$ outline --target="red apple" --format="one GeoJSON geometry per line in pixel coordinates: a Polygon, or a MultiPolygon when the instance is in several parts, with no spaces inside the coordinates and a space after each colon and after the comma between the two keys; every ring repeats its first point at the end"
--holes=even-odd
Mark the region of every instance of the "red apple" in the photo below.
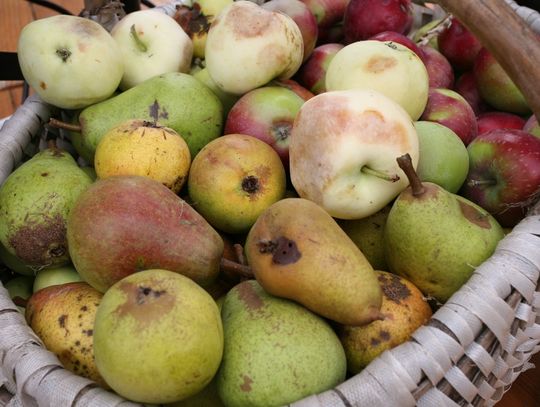
{"type": "Polygon", "coordinates": [[[472,71],[467,71],[460,76],[455,83],[454,90],[467,100],[473,109],[476,115],[478,115],[491,109],[483,100],[479,92],[477,85],[476,79],[472,71]]]}
{"type": "Polygon", "coordinates": [[[525,131],[537,137],[540,137],[540,125],[538,121],[535,116],[536,115],[532,115],[526,122],[523,128],[523,131],[525,131]]]}
{"type": "Polygon", "coordinates": [[[311,54],[315,47],[318,35],[318,27],[316,18],[307,5],[299,0],[271,0],[262,4],[262,8],[272,11],[282,12],[292,18],[298,26],[301,32],[304,46],[304,50],[303,61],[305,61],[311,54]]]}
{"type": "Polygon", "coordinates": [[[315,17],[317,21],[319,28],[326,27],[330,27],[342,20],[347,4],[350,0],[300,0],[306,4],[315,17]]]}
{"type": "Polygon", "coordinates": [[[468,149],[470,161],[469,172],[460,194],[484,208],[494,216],[503,227],[513,227],[525,216],[528,209],[537,199],[540,186],[540,139],[520,130],[510,129],[496,129],[480,135],[468,145],[468,149]]]}
{"type": "Polygon", "coordinates": [[[277,79],[270,82],[267,86],[277,86],[286,88],[294,92],[299,96],[305,101],[309,100],[309,99],[315,95],[312,92],[301,85],[296,81],[292,79],[277,79]]]}
{"type": "Polygon", "coordinates": [[[478,54],[474,62],[474,73],[477,83],[478,89],[483,99],[497,110],[520,114],[530,114],[530,109],[526,100],[521,92],[494,57],[486,48],[482,48],[478,54]]]}
{"type": "Polygon", "coordinates": [[[343,24],[344,22],[344,35],[346,44],[361,40],[365,40],[374,35],[386,31],[394,31],[403,34],[408,34],[412,26],[413,18],[412,5],[411,0],[350,0],[345,10],[343,24]]]}
{"type": "Polygon", "coordinates": [[[452,88],[454,84],[454,72],[452,67],[447,58],[433,47],[427,45],[419,47],[422,51],[423,55],[422,59],[428,72],[429,80],[429,86],[433,88],[452,88]]]}
{"type": "Polygon", "coordinates": [[[243,134],[255,137],[271,145],[280,157],[286,170],[288,169],[289,161],[289,138],[294,120],[305,100],[292,90],[279,86],[264,86],[248,92],[241,97],[233,106],[227,116],[224,130],[224,134],[243,134]]]}
{"type": "Polygon", "coordinates": [[[330,43],[342,43],[344,37],[343,26],[342,21],[329,27],[319,27],[319,32],[317,42],[317,46],[330,43]]]}
{"type": "Polygon", "coordinates": [[[374,35],[369,38],[369,40],[376,40],[384,42],[394,42],[399,43],[405,46],[410,49],[414,52],[424,61],[424,52],[419,46],[406,36],[397,32],[393,31],[384,31],[374,35]]]}
{"type": "Polygon", "coordinates": [[[478,134],[482,134],[495,129],[513,129],[522,130],[525,124],[525,120],[521,117],[517,115],[509,113],[503,112],[487,112],[482,114],[477,117],[478,129],[478,134]]]}
{"type": "Polygon", "coordinates": [[[478,38],[474,35],[458,20],[452,16],[450,25],[438,35],[438,43],[439,51],[445,56],[455,69],[462,71],[468,70],[472,68],[475,59],[482,46],[478,38]]]}
{"type": "Polygon", "coordinates": [[[427,105],[421,117],[421,120],[436,122],[453,130],[461,139],[466,146],[477,136],[477,121],[476,116],[470,105],[463,97],[453,90],[440,88],[431,88],[429,92],[427,105]]]}
{"type": "Polygon", "coordinates": [[[331,43],[317,46],[308,60],[304,62],[297,74],[297,78],[300,83],[301,84],[315,94],[319,94],[326,91],[325,78],[326,80],[326,72],[331,61],[338,51],[342,49],[345,45],[338,43],[331,43]]]}

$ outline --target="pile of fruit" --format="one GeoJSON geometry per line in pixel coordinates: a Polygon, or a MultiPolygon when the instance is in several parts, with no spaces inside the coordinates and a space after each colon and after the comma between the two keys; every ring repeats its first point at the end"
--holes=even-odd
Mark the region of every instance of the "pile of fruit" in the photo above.
{"type": "Polygon", "coordinates": [[[18,166],[0,187],[0,258],[5,265],[1,278],[29,325],[67,369],[135,402],[177,405],[280,406],[332,388],[357,373],[381,353],[405,341],[470,278],[475,268],[491,256],[501,238],[526,216],[540,189],[540,127],[521,93],[486,47],[454,17],[448,16],[414,28],[411,0],[271,0],[259,5],[249,1],[196,0],[190,5],[178,6],[174,16],[148,9],[126,15],[109,31],[90,19],[72,16],[49,17],[29,23],[21,33],[17,52],[24,77],[43,100],[62,111],[71,121],[50,120],[48,135],[65,128],[68,141],[52,139],[42,150],[18,166]]]}

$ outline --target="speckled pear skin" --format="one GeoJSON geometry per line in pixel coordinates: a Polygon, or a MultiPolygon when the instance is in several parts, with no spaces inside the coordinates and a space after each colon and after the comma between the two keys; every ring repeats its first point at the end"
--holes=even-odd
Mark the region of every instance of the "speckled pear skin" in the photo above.
{"type": "Polygon", "coordinates": [[[76,374],[95,381],[104,387],[108,387],[98,371],[94,361],[93,338],[94,321],[97,309],[102,298],[102,294],[84,282],[75,282],[46,287],[33,294],[28,301],[26,309],[26,319],[29,325],[44,343],[45,347],[56,355],[65,368],[76,374]]]}
{"type": "Polygon", "coordinates": [[[360,250],[324,209],[313,202],[302,198],[289,198],[278,201],[263,212],[249,232],[245,245],[245,254],[257,280],[266,291],[273,295],[294,300],[321,316],[346,325],[363,325],[380,318],[380,309],[382,298],[382,293],[372,266],[360,250]]]}
{"type": "Polygon", "coordinates": [[[66,151],[53,147],[41,151],[12,172],[0,189],[0,240],[7,250],[18,258],[24,265],[36,268],[65,265],[69,262],[69,256],[66,237],[66,225],[67,217],[80,194],[92,184],[92,180],[77,164],[73,157],[66,151]]]}
{"type": "Polygon", "coordinates": [[[504,236],[504,231],[495,219],[486,211],[472,202],[458,195],[452,194],[436,184],[424,182],[425,192],[419,196],[413,196],[410,187],[403,191],[395,201],[387,219],[384,235],[385,256],[389,266],[389,270],[408,279],[426,295],[431,296],[442,303],[448,300],[469,278],[477,267],[490,257],[499,242],[504,236]]]}
{"type": "Polygon", "coordinates": [[[237,285],[226,295],[222,310],[225,346],[222,363],[217,375],[218,392],[225,405],[229,407],[251,406],[282,406],[313,394],[329,390],[344,380],[346,371],[345,353],[337,336],[326,321],[297,303],[269,295],[255,280],[248,280],[237,285]]]}

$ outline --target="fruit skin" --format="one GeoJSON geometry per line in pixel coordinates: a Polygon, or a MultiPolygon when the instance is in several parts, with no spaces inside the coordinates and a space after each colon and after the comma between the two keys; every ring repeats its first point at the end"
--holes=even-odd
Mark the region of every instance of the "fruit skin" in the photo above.
{"type": "Polygon", "coordinates": [[[126,90],[154,76],[170,72],[188,72],[190,67],[193,53],[193,42],[173,18],[164,13],[149,9],[129,13],[116,24],[111,31],[111,35],[117,43],[124,66],[124,74],[119,86],[121,90],[126,90]]]}
{"type": "Polygon", "coordinates": [[[479,92],[483,99],[490,105],[497,110],[522,115],[530,114],[530,108],[526,100],[520,90],[511,79],[491,53],[486,48],[482,48],[474,60],[474,65],[473,69],[479,92]]]}
{"type": "Polygon", "coordinates": [[[340,326],[336,329],[346,353],[348,370],[352,374],[357,374],[362,370],[374,359],[387,349],[393,348],[410,339],[412,333],[430,319],[432,312],[430,307],[420,290],[409,281],[397,275],[383,271],[376,271],[383,293],[381,311],[384,316],[383,320],[373,322],[366,326],[360,327],[340,326]]]}
{"type": "Polygon", "coordinates": [[[482,47],[482,45],[476,36],[471,33],[457,18],[451,16],[451,22],[449,26],[438,35],[438,46],[439,50],[448,60],[455,69],[461,71],[466,71],[472,68],[476,57],[482,47]]]}
{"type": "Polygon", "coordinates": [[[384,31],[394,31],[400,34],[408,34],[412,26],[413,18],[412,4],[410,0],[388,0],[384,1],[374,0],[350,0],[345,11],[343,25],[344,23],[345,43],[348,44],[357,41],[365,40],[374,35],[384,31]]]}
{"type": "Polygon", "coordinates": [[[27,276],[33,276],[37,273],[33,268],[24,264],[24,262],[15,255],[8,251],[6,247],[0,242],[0,262],[12,271],[13,271],[20,275],[27,276]]]}
{"type": "Polygon", "coordinates": [[[103,100],[111,96],[118,86],[124,72],[123,62],[117,45],[110,34],[97,22],[81,17],[66,15],[57,15],[32,21],[25,26],[18,37],[17,54],[20,67],[25,79],[43,100],[55,106],[66,109],[79,109],[103,100]]]}
{"type": "Polygon", "coordinates": [[[528,208],[536,201],[540,184],[540,139],[524,131],[512,129],[496,129],[478,136],[468,147],[468,151],[470,159],[470,167],[468,175],[460,194],[481,206],[489,212],[500,222],[503,227],[513,227],[524,217],[528,208]]]}
{"type": "Polygon", "coordinates": [[[537,137],[540,137],[540,125],[534,114],[529,117],[529,118],[526,122],[523,128],[523,131],[527,132],[537,137]]]}
{"type": "Polygon", "coordinates": [[[431,46],[424,46],[420,47],[423,53],[423,60],[429,75],[429,84],[430,88],[452,88],[455,80],[453,68],[452,67],[444,55],[431,46]]]}
{"type": "Polygon", "coordinates": [[[82,281],[81,277],[72,265],[68,265],[66,266],[39,270],[36,274],[35,278],[33,282],[33,292],[37,292],[41,289],[54,285],[56,285],[74,282],[78,282],[82,281]]]}
{"type": "Polygon", "coordinates": [[[244,247],[246,257],[259,284],[269,293],[273,295],[294,300],[319,315],[337,322],[350,325],[361,325],[366,324],[380,317],[381,292],[376,280],[372,267],[359,249],[325,210],[311,201],[300,198],[287,198],[279,201],[271,206],[261,214],[249,232],[244,247]]]}
{"type": "Polygon", "coordinates": [[[70,254],[74,265],[83,279],[103,293],[117,281],[129,275],[145,269],[160,268],[180,273],[191,278],[201,285],[209,285],[214,281],[219,271],[219,264],[223,249],[223,241],[217,232],[192,207],[170,190],[158,182],[141,176],[117,176],[97,181],[80,196],[69,216],[67,231],[70,254]]]}
{"type": "Polygon", "coordinates": [[[477,116],[492,109],[487,104],[482,98],[478,89],[478,85],[473,70],[462,73],[455,82],[453,89],[463,97],[469,104],[477,116]]]}
{"type": "Polygon", "coordinates": [[[191,162],[191,157],[188,145],[178,133],[172,129],[158,124],[135,119],[124,122],[108,131],[101,139],[96,149],[94,164],[97,176],[102,179],[118,175],[137,175],[149,177],[163,184],[177,194],[186,181],[191,162]]]}
{"type": "Polygon", "coordinates": [[[416,54],[425,62],[425,57],[423,49],[420,47],[407,36],[393,31],[382,31],[368,38],[368,40],[377,40],[383,42],[393,42],[398,43],[408,48],[416,54]]]}
{"type": "Polygon", "coordinates": [[[319,29],[324,28],[328,28],[340,22],[343,18],[346,7],[349,0],[302,0],[303,3],[307,5],[310,10],[315,16],[319,29]]]}
{"type": "Polygon", "coordinates": [[[283,197],[286,185],[286,176],[284,168],[278,155],[268,144],[254,137],[243,134],[229,134],[216,139],[205,146],[194,160],[191,166],[188,183],[188,190],[195,209],[215,228],[227,233],[243,233],[248,231],[259,216],[266,208],[283,197]]]}
{"type": "Polygon", "coordinates": [[[15,255],[27,266],[35,268],[60,266],[69,263],[68,244],[66,238],[66,222],[71,209],[82,192],[90,186],[92,181],[88,175],[78,167],[76,162],[70,154],[57,148],[47,148],[34,156],[12,172],[0,189],[0,241],[10,253],[15,255]]]}
{"type": "Polygon", "coordinates": [[[232,407],[249,406],[272,406],[285,405],[311,395],[331,389],[345,379],[346,363],[344,351],[336,335],[326,321],[295,302],[271,296],[255,281],[249,280],[239,284],[230,291],[225,298],[222,311],[225,345],[222,364],[218,373],[217,382],[219,394],[225,405],[232,407]]]}
{"type": "Polygon", "coordinates": [[[524,129],[526,122],[523,118],[517,115],[510,113],[494,111],[483,113],[477,116],[478,130],[478,135],[495,129],[516,129],[520,130],[524,129]]]}
{"type": "Polygon", "coordinates": [[[353,89],[372,89],[382,93],[402,106],[409,114],[413,120],[417,120],[425,109],[428,98],[429,80],[426,68],[420,57],[408,48],[398,43],[372,40],[353,42],[336,53],[329,66],[326,75],[326,85],[327,91],[353,89]]]}
{"type": "MultiPolygon", "coordinates": [[[[11,299],[17,304],[19,302],[16,300],[28,300],[32,294],[32,286],[34,279],[32,276],[23,275],[12,278],[3,285],[7,290],[11,299]]],[[[25,307],[18,305],[16,306],[22,314],[25,315],[25,307]]]]}
{"type": "Polygon", "coordinates": [[[55,354],[66,369],[78,375],[94,380],[103,387],[108,388],[97,368],[94,359],[93,339],[94,329],[94,320],[98,306],[102,298],[102,294],[84,282],[74,282],[46,287],[34,293],[29,299],[26,309],[26,320],[28,324],[43,342],[47,349],[55,354]]]}
{"type": "Polygon", "coordinates": [[[287,79],[293,76],[301,65],[303,57],[303,42],[301,32],[294,20],[285,14],[269,11],[254,3],[247,1],[237,1],[224,8],[218,17],[212,24],[208,34],[205,51],[206,66],[210,75],[220,89],[226,92],[240,95],[265,84],[274,79],[287,79]]]}
{"type": "Polygon", "coordinates": [[[416,170],[421,181],[425,181],[432,182],[439,185],[449,192],[457,193],[464,182],[467,176],[469,168],[469,155],[466,147],[460,138],[450,129],[435,122],[419,121],[414,123],[419,138],[420,154],[419,162],[416,170]]]}
{"type": "Polygon", "coordinates": [[[321,206],[334,217],[342,219],[359,219],[377,212],[390,202],[409,184],[396,162],[396,157],[409,152],[415,167],[418,161],[418,138],[410,117],[398,104],[376,91],[353,89],[342,91],[325,92],[305,102],[297,116],[294,124],[289,148],[290,158],[290,175],[293,186],[301,197],[312,200],[321,206]],[[366,172],[367,169],[376,170],[394,178],[390,180],[384,179],[366,172]]]}
{"type": "Polygon", "coordinates": [[[306,61],[301,66],[296,76],[300,84],[301,84],[315,94],[319,94],[326,91],[326,72],[331,61],[337,52],[345,46],[339,43],[327,43],[316,47],[306,61]]]}
{"type": "Polygon", "coordinates": [[[223,120],[223,108],[221,102],[211,89],[189,74],[174,72],[153,77],[142,83],[109,99],[88,107],[81,112],[78,118],[81,128],[81,133],[71,132],[71,140],[78,153],[89,163],[93,163],[95,150],[102,137],[111,128],[129,119],[138,119],[152,122],[157,121],[163,126],[170,127],[182,136],[189,146],[191,157],[194,157],[205,144],[221,135],[223,120]]]}
{"type": "Polygon", "coordinates": [[[179,274],[165,270],[150,269],[129,276],[118,282],[105,293],[95,316],[94,343],[95,360],[99,371],[113,390],[124,397],[137,402],[158,404],[175,402],[191,396],[203,389],[211,381],[219,366],[223,352],[223,328],[218,308],[212,297],[193,281],[179,274]]]}
{"type": "Polygon", "coordinates": [[[473,110],[466,100],[459,94],[453,90],[441,88],[431,88],[429,91],[429,98],[425,109],[421,116],[421,120],[435,122],[449,128],[458,135],[466,146],[478,135],[478,128],[476,116],[473,110]]]}
{"type": "Polygon", "coordinates": [[[469,278],[477,267],[490,257],[499,241],[504,237],[504,231],[494,218],[489,213],[472,202],[460,196],[448,192],[436,184],[423,182],[425,192],[418,196],[414,196],[410,187],[403,191],[394,202],[388,217],[384,232],[385,254],[390,271],[412,281],[426,296],[431,296],[442,303],[446,302],[469,278]]]}
{"type": "Polygon", "coordinates": [[[223,118],[225,119],[228,113],[234,104],[238,100],[240,96],[227,93],[222,91],[216,84],[210,76],[206,67],[205,68],[193,70],[191,71],[191,75],[200,81],[213,91],[219,99],[222,104],[223,108],[223,118]]]}

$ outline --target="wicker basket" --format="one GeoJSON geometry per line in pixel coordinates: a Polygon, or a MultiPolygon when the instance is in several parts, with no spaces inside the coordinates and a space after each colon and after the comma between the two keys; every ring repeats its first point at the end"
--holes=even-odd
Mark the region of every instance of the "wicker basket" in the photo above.
{"type": "MultiPolygon", "coordinates": [[[[540,203],[499,244],[493,256],[476,269],[469,281],[441,308],[435,313],[427,325],[417,330],[409,341],[381,355],[359,374],[331,390],[294,403],[294,407],[335,406],[431,406],[492,405],[499,400],[519,374],[532,366],[528,361],[540,348],[540,207],[540,203]]],[[[88,406],[105,407],[138,405],[100,388],[95,383],[66,371],[52,353],[46,350],[40,340],[28,326],[4,288],[0,284],[0,406],[72,406],[77,407],[88,406]]],[[[23,156],[23,148],[29,144],[33,135],[38,134],[53,112],[53,108],[43,102],[36,96],[31,96],[13,115],[23,119],[23,128],[15,129],[9,119],[0,131],[0,184],[6,178],[23,156]]],[[[504,0],[523,20],[540,33],[540,15],[530,9],[520,8],[511,0],[504,0]]],[[[535,82],[536,91],[523,92],[535,100],[540,93],[540,89],[535,82]]],[[[161,9],[170,14],[174,12],[174,3],[161,9]]],[[[439,1],[453,12],[450,0],[439,1]]],[[[530,102],[538,115],[539,104],[530,102]]],[[[503,0],[492,0],[492,5],[503,0]]],[[[471,0],[460,0],[465,4],[471,0]]]]}

